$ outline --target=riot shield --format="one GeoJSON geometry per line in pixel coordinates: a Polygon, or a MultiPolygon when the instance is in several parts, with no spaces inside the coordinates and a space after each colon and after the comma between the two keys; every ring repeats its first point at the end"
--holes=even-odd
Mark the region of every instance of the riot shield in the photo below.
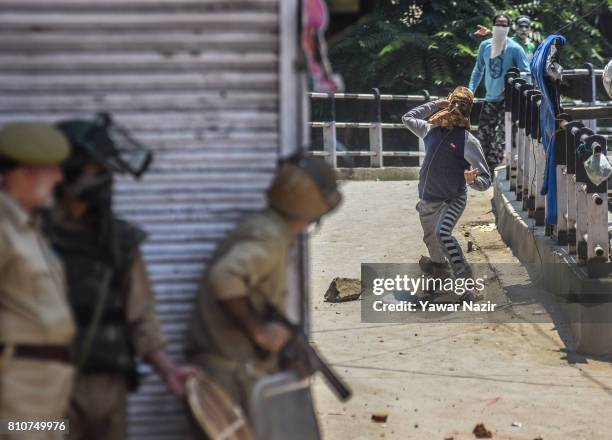
{"type": "Polygon", "coordinates": [[[310,379],[300,380],[295,372],[285,371],[260,379],[255,385],[251,395],[250,410],[251,418],[257,440],[319,440],[321,436],[314,408],[310,386],[310,379]]]}

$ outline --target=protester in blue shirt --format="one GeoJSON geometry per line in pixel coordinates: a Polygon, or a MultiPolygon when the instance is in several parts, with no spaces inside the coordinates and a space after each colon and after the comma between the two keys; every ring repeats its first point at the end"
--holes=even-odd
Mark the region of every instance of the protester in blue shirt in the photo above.
{"type": "Polygon", "coordinates": [[[522,47],[514,41],[507,37],[511,20],[506,14],[498,14],[494,18],[493,36],[480,44],[476,63],[473,70],[468,88],[475,92],[484,75],[486,94],[485,99],[478,122],[479,126],[477,136],[480,141],[485,154],[489,168],[492,170],[503,161],[505,140],[504,131],[504,105],[503,101],[504,75],[509,69],[515,67],[522,71],[529,71],[528,59],[522,47]]]}

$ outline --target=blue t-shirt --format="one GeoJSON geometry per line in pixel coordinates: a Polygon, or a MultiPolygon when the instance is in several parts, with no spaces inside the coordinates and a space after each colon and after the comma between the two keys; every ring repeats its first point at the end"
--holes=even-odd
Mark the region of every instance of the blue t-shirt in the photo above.
{"type": "Polygon", "coordinates": [[[523,48],[511,39],[507,38],[507,44],[505,50],[496,58],[490,59],[492,39],[488,39],[482,42],[479,49],[476,63],[472,72],[468,88],[475,92],[484,75],[486,92],[485,101],[496,102],[502,101],[504,98],[503,92],[504,88],[504,75],[510,68],[515,67],[522,71],[529,72],[529,65],[527,57],[523,48]]]}

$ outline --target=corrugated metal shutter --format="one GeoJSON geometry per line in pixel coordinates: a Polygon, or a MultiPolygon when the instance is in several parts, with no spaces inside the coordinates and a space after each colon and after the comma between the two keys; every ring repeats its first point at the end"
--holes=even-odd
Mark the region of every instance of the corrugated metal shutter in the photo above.
{"type": "MultiPolygon", "coordinates": [[[[0,125],[10,121],[25,120],[55,121],[65,117],[87,117],[99,110],[111,111],[118,121],[132,130],[136,137],[154,149],[157,155],[151,170],[141,182],[119,181],[115,204],[122,215],[141,224],[151,235],[144,252],[158,298],[158,309],[173,357],[182,358],[182,342],[198,277],[215,244],[243,213],[263,205],[263,193],[279,155],[278,0],[0,0],[0,125]]],[[[132,397],[130,407],[130,439],[184,439],[187,429],[182,410],[153,374],[148,374],[139,393],[132,397]]]]}

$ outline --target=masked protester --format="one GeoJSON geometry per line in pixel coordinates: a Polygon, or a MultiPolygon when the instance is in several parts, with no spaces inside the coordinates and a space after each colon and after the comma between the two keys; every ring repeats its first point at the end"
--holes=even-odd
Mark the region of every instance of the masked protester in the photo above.
{"type": "MultiPolygon", "coordinates": [[[[529,17],[521,14],[515,21],[515,34],[510,38],[522,47],[526,54],[529,62],[532,58],[536,48],[536,44],[530,39],[531,25],[531,21],[529,17]]],[[[491,30],[484,26],[478,24],[478,30],[473,34],[482,37],[487,36],[491,34],[491,30]]]]}
{"type": "Polygon", "coordinates": [[[286,276],[289,250],[300,233],[339,205],[341,197],[336,185],[334,171],[320,158],[296,158],[283,162],[267,193],[268,204],[266,208],[247,217],[221,241],[209,263],[200,286],[188,338],[188,355],[211,379],[222,387],[236,404],[249,416],[248,406],[253,386],[260,378],[280,371],[282,359],[280,353],[291,337],[288,328],[270,317],[270,311],[274,309],[285,312],[288,286],[286,276]]]}
{"type": "MultiPolygon", "coordinates": [[[[0,132],[0,419],[5,423],[12,420],[31,420],[60,421],[67,407],[74,370],[69,361],[69,348],[75,333],[75,327],[66,296],[63,270],[41,233],[38,211],[52,202],[54,186],[63,178],[58,164],[69,155],[69,145],[63,134],[51,126],[27,123],[16,123],[5,126],[0,132]]],[[[64,432],[57,430],[35,437],[44,440],[64,439],[64,432]]],[[[29,437],[23,431],[13,436],[5,432],[2,438],[13,439],[29,437]]]]}
{"type": "Polygon", "coordinates": [[[486,93],[478,124],[479,126],[477,135],[482,145],[489,168],[492,170],[503,161],[505,140],[504,131],[504,106],[503,102],[504,76],[509,69],[514,67],[522,71],[529,72],[529,66],[526,54],[519,44],[507,37],[511,20],[509,16],[502,14],[494,17],[494,26],[492,32],[492,38],[486,40],[481,43],[468,87],[474,93],[484,76],[486,93]]]}
{"type": "MultiPolygon", "coordinates": [[[[140,248],[146,237],[145,233],[135,226],[117,218],[112,211],[113,173],[130,171],[130,161],[122,158],[110,133],[117,131],[108,115],[100,115],[97,119],[65,121],[57,125],[72,144],[73,152],[63,164],[64,182],[56,188],[58,207],[47,217],[46,230],[54,248],[63,261],[66,268],[69,298],[78,329],[74,352],[74,361],[78,370],[68,412],[70,423],[70,440],[121,440],[127,437],[127,420],[126,413],[128,392],[136,390],[138,383],[137,365],[140,359],[151,362],[174,395],[184,395],[184,384],[190,372],[189,367],[178,367],[165,352],[165,343],[155,311],[154,298],[140,248]]],[[[142,152],[136,149],[129,157],[138,159],[142,152]]]]}
{"type": "Polygon", "coordinates": [[[529,61],[531,60],[535,51],[536,47],[535,43],[531,40],[530,36],[531,28],[531,21],[529,17],[524,15],[520,15],[515,21],[515,35],[512,36],[511,39],[521,46],[525,52],[529,61]]]}
{"type": "MultiPolygon", "coordinates": [[[[402,117],[403,122],[415,135],[424,140],[425,148],[425,156],[419,175],[419,201],[416,207],[424,233],[423,240],[429,252],[429,257],[422,257],[419,263],[424,272],[438,278],[445,278],[449,276],[448,263],[454,277],[471,277],[472,273],[459,244],[452,234],[454,228],[466,206],[467,194],[467,186],[476,190],[483,191],[489,188],[491,184],[490,172],[479,142],[469,131],[470,123],[470,115],[473,103],[473,93],[465,87],[457,87],[446,99],[424,104],[410,111],[402,117]]],[[[464,300],[472,299],[470,295],[466,295],[464,300]]]]}

